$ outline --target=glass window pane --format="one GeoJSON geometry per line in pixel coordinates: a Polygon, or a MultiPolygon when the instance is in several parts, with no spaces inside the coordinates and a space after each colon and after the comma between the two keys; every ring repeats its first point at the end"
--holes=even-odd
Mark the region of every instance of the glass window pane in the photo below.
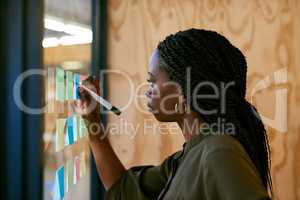
{"type": "Polygon", "coordinates": [[[43,45],[44,49],[44,65],[48,72],[45,82],[45,97],[47,105],[47,111],[45,114],[45,131],[43,136],[44,142],[44,200],[63,199],[81,200],[90,198],[90,176],[89,149],[87,141],[87,132],[81,117],[72,113],[70,107],[70,103],[79,97],[76,94],[76,84],[90,73],[91,69],[91,46],[92,38],[91,15],[91,1],[85,0],[45,0],[44,33],[43,45]]]}

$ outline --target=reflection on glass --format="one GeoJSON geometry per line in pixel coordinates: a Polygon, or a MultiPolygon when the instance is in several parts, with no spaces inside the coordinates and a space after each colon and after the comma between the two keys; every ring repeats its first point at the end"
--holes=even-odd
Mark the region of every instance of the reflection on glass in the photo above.
{"type": "Polygon", "coordinates": [[[89,151],[87,141],[87,130],[81,117],[72,113],[70,107],[70,102],[77,98],[76,93],[76,83],[85,77],[90,73],[92,32],[91,23],[91,1],[83,0],[45,0],[44,33],[43,45],[44,49],[44,64],[45,68],[48,72],[47,78],[45,78],[47,111],[45,114],[45,131],[43,136],[44,142],[44,200],[63,199],[81,200],[90,198],[89,151]]]}

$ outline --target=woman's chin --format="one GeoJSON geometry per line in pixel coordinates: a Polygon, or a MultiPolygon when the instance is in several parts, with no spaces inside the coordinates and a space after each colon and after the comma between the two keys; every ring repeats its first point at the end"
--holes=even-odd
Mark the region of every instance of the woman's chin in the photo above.
{"type": "Polygon", "coordinates": [[[176,120],[171,117],[171,116],[160,114],[162,113],[153,113],[153,114],[157,121],[158,120],[160,122],[173,122],[176,120]]]}

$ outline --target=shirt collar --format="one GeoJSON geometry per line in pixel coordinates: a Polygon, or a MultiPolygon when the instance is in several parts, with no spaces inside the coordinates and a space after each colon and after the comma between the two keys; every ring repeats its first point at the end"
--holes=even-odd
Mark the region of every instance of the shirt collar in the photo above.
{"type": "Polygon", "coordinates": [[[183,150],[186,152],[190,151],[193,147],[201,142],[206,135],[207,137],[207,134],[200,133],[194,136],[183,144],[183,150]]]}
{"type": "Polygon", "coordinates": [[[187,153],[196,145],[200,143],[203,139],[203,138],[207,136],[209,134],[201,133],[199,134],[198,134],[194,136],[189,140],[185,142],[184,141],[183,148],[183,149],[181,153],[180,154],[176,154],[174,157],[175,159],[179,159],[186,156],[187,153]]]}

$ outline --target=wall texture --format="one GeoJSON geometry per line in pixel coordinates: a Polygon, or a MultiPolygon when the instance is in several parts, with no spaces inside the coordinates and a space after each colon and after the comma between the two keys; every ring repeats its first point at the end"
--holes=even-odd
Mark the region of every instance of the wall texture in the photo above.
{"type": "MultiPolygon", "coordinates": [[[[272,154],[272,175],[276,199],[285,200],[293,200],[300,199],[300,124],[298,114],[300,110],[300,97],[298,92],[300,84],[299,78],[300,70],[300,0],[278,0],[274,1],[264,0],[255,0],[251,1],[243,0],[150,0],[109,0],[109,18],[108,59],[109,69],[114,70],[109,76],[109,99],[117,105],[122,107],[138,94],[144,95],[144,86],[137,93],[136,89],[146,80],[149,56],[159,41],[169,34],[192,27],[212,29],[224,34],[231,42],[240,48],[247,57],[248,65],[248,81],[247,96],[248,100],[255,104],[264,117],[264,121],[267,125],[272,154]],[[130,84],[127,79],[116,70],[122,70],[130,79],[134,92],[130,88],[130,84]]],[[[125,110],[121,117],[109,116],[110,125],[115,131],[111,138],[114,148],[127,167],[140,164],[159,164],[166,156],[182,147],[183,139],[176,124],[160,124],[148,113],[141,111],[138,106],[145,108],[145,99],[140,97],[133,100],[125,110]]]]}

